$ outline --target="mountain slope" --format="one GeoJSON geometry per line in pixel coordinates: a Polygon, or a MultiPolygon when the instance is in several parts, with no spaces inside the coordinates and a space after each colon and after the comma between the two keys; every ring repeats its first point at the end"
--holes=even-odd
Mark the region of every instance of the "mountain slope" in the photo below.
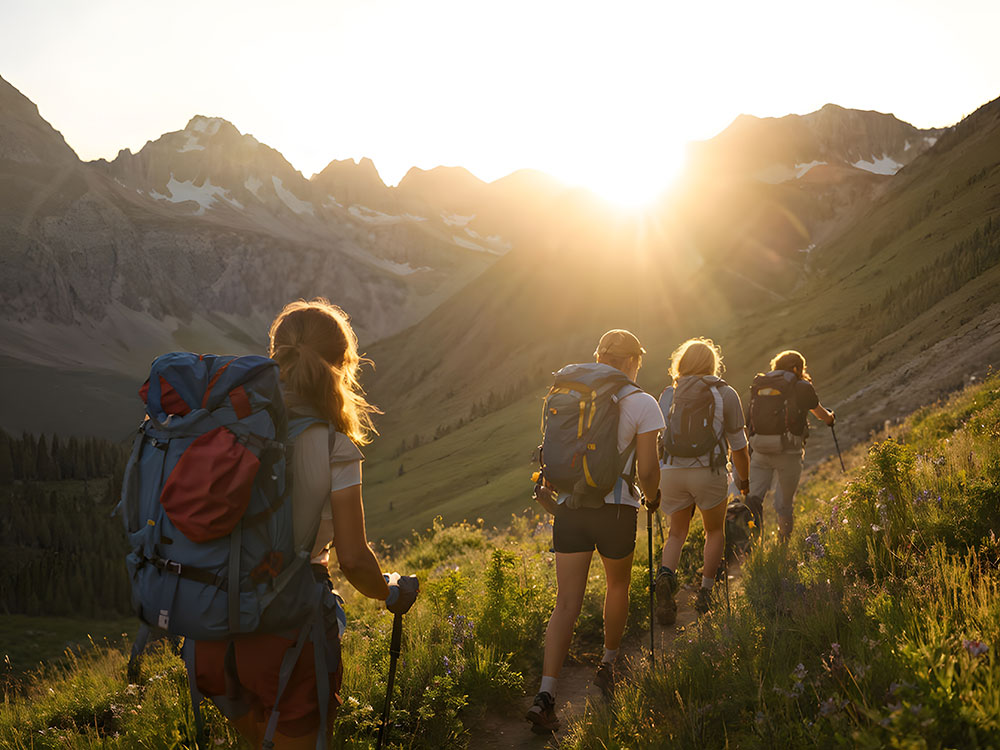
{"type": "MultiPolygon", "coordinates": [[[[664,240],[639,255],[628,255],[629,238],[593,232],[585,221],[565,244],[538,249],[531,263],[510,255],[412,329],[372,349],[378,367],[371,391],[385,411],[382,437],[369,459],[367,490],[374,532],[392,538],[442,512],[447,521],[480,515],[495,522],[528,504],[531,449],[538,443],[538,411],[546,374],[569,361],[588,360],[596,339],[605,329],[618,326],[634,329],[649,351],[639,382],[655,393],[666,384],[666,363],[671,349],[689,335],[708,335],[723,344],[729,381],[744,395],[751,378],[778,350],[792,346],[804,352],[824,403],[838,411],[838,432],[843,444],[862,438],[869,430],[951,390],[1000,358],[1000,99],[982,107],[890,180],[880,198],[835,238],[814,249],[802,282],[778,300],[764,295],[749,303],[737,293],[720,292],[719,278],[737,278],[738,269],[709,263],[672,279],[673,261],[689,249],[678,241],[688,229],[661,225],[664,240]],[[596,243],[617,254],[603,266],[587,266],[587,248],[596,243]],[[495,410],[473,409],[493,392],[495,410]]],[[[833,448],[826,430],[815,432],[809,454],[815,459],[833,448]]]]}
{"type": "Polygon", "coordinates": [[[175,348],[236,353],[262,350],[268,323],[287,300],[321,295],[336,299],[354,318],[364,341],[385,335],[421,317],[493,262],[496,255],[455,244],[445,222],[351,211],[332,202],[276,152],[218,118],[195,117],[182,132],[169,133],[133,155],[125,150],[112,162],[82,163],[26,98],[0,78],[0,263],[0,357],[7,394],[0,412],[3,427],[13,430],[93,432],[120,438],[138,415],[133,388],[122,389],[122,382],[141,382],[152,356],[175,348]],[[89,398],[74,400],[74,382],[88,382],[89,398]]]}

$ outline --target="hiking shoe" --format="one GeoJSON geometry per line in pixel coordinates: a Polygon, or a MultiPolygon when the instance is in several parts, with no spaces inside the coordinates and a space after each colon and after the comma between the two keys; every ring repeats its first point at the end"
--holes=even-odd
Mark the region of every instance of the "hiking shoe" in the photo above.
{"type": "Polygon", "coordinates": [[[655,609],[657,620],[661,625],[668,626],[673,625],[676,620],[677,606],[674,596],[678,588],[676,574],[667,570],[661,570],[657,576],[655,588],[656,594],[656,605],[655,609]]]}
{"type": "Polygon", "coordinates": [[[601,691],[605,699],[610,699],[616,680],[614,665],[608,662],[602,662],[597,669],[594,679],[594,683],[601,691]]]}
{"type": "Polygon", "coordinates": [[[700,586],[694,606],[696,611],[700,614],[705,614],[712,608],[711,594],[711,590],[700,586]]]}
{"type": "Polygon", "coordinates": [[[532,725],[532,731],[539,734],[551,734],[559,729],[560,723],[555,713],[555,703],[553,697],[547,692],[539,692],[535,697],[532,705],[528,710],[525,717],[532,725]]]}

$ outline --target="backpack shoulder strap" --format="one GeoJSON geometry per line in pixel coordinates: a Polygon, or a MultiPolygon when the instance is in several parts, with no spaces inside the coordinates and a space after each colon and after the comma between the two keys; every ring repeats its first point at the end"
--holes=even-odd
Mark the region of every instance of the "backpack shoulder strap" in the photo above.
{"type": "Polygon", "coordinates": [[[638,392],[643,392],[639,386],[630,380],[620,388],[612,397],[613,402],[618,403],[625,399],[625,398],[638,392]]]}
{"type": "Polygon", "coordinates": [[[658,399],[658,404],[660,407],[664,420],[666,421],[673,400],[674,388],[672,384],[663,389],[658,399]]]}

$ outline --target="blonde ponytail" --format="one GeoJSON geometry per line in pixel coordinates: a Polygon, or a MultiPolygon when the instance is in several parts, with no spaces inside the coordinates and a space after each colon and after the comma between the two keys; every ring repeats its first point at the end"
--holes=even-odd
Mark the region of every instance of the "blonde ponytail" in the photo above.
{"type": "Polygon", "coordinates": [[[344,311],[324,298],[316,298],[310,301],[300,300],[287,304],[272,324],[269,333],[269,355],[278,362],[282,380],[287,390],[304,401],[358,445],[368,444],[376,433],[371,414],[382,413],[366,400],[358,378],[358,371],[363,360],[357,352],[357,338],[344,311]]]}

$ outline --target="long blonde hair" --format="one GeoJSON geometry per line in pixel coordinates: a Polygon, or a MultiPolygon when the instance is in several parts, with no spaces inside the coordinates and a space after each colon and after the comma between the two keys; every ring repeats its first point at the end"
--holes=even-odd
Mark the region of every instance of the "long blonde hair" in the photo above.
{"type": "Polygon", "coordinates": [[[669,374],[675,383],[681,377],[689,375],[712,375],[719,376],[724,370],[721,348],[710,339],[701,337],[695,337],[684,342],[672,353],[669,374]]]}
{"type": "Polygon", "coordinates": [[[268,354],[278,362],[282,380],[288,390],[311,406],[356,444],[363,445],[370,443],[372,434],[377,434],[371,415],[382,412],[367,401],[358,379],[361,362],[371,362],[359,357],[356,336],[345,311],[323,298],[315,298],[309,301],[299,300],[287,304],[270,326],[268,354]]]}
{"type": "Polygon", "coordinates": [[[801,379],[808,381],[812,380],[806,369],[806,363],[803,355],[797,351],[793,350],[784,350],[775,356],[771,361],[769,366],[771,371],[778,370],[782,370],[791,372],[796,368],[801,369],[801,379]]]}

